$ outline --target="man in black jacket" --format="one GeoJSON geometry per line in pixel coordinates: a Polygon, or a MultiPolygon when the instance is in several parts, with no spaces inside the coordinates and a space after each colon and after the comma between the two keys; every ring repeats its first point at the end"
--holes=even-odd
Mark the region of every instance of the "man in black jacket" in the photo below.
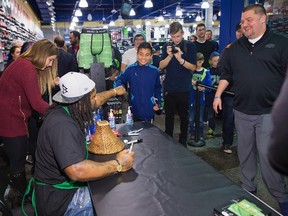
{"type": "Polygon", "coordinates": [[[284,177],[275,171],[271,166],[268,160],[268,156],[269,140],[272,128],[271,115],[271,109],[279,93],[285,77],[288,61],[288,39],[282,36],[269,31],[266,25],[267,17],[264,7],[258,4],[250,5],[243,9],[241,20],[241,26],[244,36],[233,43],[227,51],[227,56],[222,63],[222,71],[218,88],[215,97],[213,106],[216,113],[218,108],[222,109],[221,95],[226,87],[233,81],[233,86],[235,94],[234,101],[235,124],[238,137],[238,154],[241,172],[240,179],[243,188],[255,194],[257,190],[256,180],[258,155],[262,177],[269,191],[279,203],[280,208],[282,215],[288,215],[288,195],[285,189],[284,177]]]}
{"type": "Polygon", "coordinates": [[[58,49],[58,76],[61,77],[67,73],[71,71],[75,71],[76,72],[78,71],[77,62],[74,55],[65,51],[64,50],[63,48],[65,43],[63,38],[62,38],[58,36],[54,39],[54,43],[57,45],[58,49]]]}

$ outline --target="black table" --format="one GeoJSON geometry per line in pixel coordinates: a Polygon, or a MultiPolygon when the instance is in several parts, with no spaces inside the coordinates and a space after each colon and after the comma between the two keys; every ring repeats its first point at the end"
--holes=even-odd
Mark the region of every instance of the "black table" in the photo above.
{"type": "MultiPolygon", "coordinates": [[[[89,182],[89,187],[95,209],[98,216],[173,216],[206,216],[213,215],[213,208],[218,207],[225,206],[230,200],[241,197],[249,198],[258,206],[274,215],[279,215],[245,191],[194,154],[156,127],[148,123],[138,122],[133,124],[133,129],[145,128],[140,133],[139,137],[129,137],[130,141],[132,139],[143,138],[143,143],[134,144],[133,149],[136,153],[133,169],[125,173],[118,173],[101,180],[89,182]]],[[[103,161],[115,158],[115,155],[102,156],[90,154],[90,159],[98,161],[103,161]]],[[[119,132],[123,134],[129,131],[125,125],[118,125],[119,132]]]]}

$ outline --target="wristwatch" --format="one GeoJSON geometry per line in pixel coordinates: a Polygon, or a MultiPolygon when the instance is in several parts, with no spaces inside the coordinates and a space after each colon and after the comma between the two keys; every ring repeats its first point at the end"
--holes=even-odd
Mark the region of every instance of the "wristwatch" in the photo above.
{"type": "Polygon", "coordinates": [[[122,170],[122,166],[118,160],[119,159],[115,159],[118,164],[117,167],[117,172],[121,172],[122,170]]]}

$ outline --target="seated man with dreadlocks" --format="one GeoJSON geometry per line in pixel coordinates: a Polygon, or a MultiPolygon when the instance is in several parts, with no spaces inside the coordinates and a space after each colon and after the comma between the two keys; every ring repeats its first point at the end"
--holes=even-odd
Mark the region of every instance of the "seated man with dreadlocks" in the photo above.
{"type": "Polygon", "coordinates": [[[92,112],[97,107],[103,104],[110,98],[117,95],[121,95],[125,93],[125,89],[120,87],[96,94],[95,83],[85,75],[77,72],[70,72],[60,78],[60,91],[54,95],[53,99],[57,104],[52,105],[45,116],[44,121],[39,133],[36,154],[35,181],[36,214],[43,216],[50,215],[93,215],[93,207],[86,182],[99,179],[117,172],[118,161],[122,166],[122,173],[132,168],[135,154],[135,152],[129,153],[126,149],[118,153],[115,160],[104,162],[97,162],[87,159],[88,153],[86,149],[85,136],[85,128],[87,124],[92,122],[92,112]]]}

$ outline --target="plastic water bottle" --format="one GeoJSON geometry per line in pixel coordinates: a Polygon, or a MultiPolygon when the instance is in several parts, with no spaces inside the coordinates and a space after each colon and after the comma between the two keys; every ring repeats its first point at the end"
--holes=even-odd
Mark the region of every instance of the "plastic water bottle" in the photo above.
{"type": "Polygon", "coordinates": [[[96,121],[95,120],[96,114],[95,110],[93,113],[93,122],[90,126],[89,124],[89,132],[90,134],[94,134],[96,131],[96,121]]]}
{"type": "Polygon", "coordinates": [[[112,128],[110,129],[115,129],[116,127],[115,122],[115,118],[113,114],[113,110],[111,109],[110,108],[109,119],[108,117],[110,127],[112,128]]]}
{"type": "Polygon", "coordinates": [[[125,120],[126,125],[133,125],[134,121],[133,123],[133,114],[131,112],[131,108],[130,110],[131,106],[128,106],[128,110],[126,116],[126,122],[125,120]]]}
{"type": "Polygon", "coordinates": [[[101,116],[100,111],[98,108],[97,111],[94,117],[94,122],[97,128],[97,123],[98,121],[102,121],[103,120],[101,116]]]}
{"type": "Polygon", "coordinates": [[[87,144],[90,144],[91,140],[90,126],[86,128],[85,133],[85,139],[87,144]]]}
{"type": "Polygon", "coordinates": [[[103,119],[104,121],[103,110],[102,106],[100,106],[97,111],[97,114],[101,122],[103,119]]]}

